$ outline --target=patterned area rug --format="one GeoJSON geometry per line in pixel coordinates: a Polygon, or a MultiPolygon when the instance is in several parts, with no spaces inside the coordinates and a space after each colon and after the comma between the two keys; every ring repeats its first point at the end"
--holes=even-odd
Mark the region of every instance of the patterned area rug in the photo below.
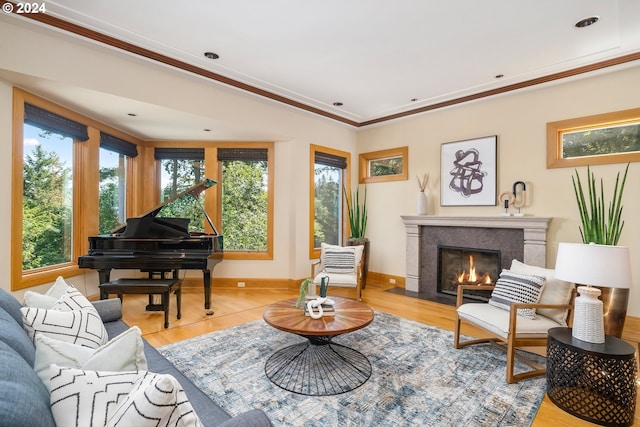
{"type": "MultiPolygon", "coordinates": [[[[376,311],[374,321],[364,329],[334,338],[336,342],[355,348],[367,356],[373,368],[372,377],[355,391],[328,397],[309,397],[288,392],[271,383],[265,376],[264,367],[267,358],[279,348],[305,340],[300,337],[274,329],[261,320],[219,331],[162,347],[158,350],[173,363],[200,388],[232,415],[254,408],[264,409],[275,426],[520,426],[530,426],[544,395],[546,384],[544,377],[522,381],[517,384],[506,384],[505,379],[506,356],[504,352],[490,344],[473,346],[459,350],[453,349],[453,333],[376,311]]],[[[544,364],[544,358],[532,355],[538,363],[544,364]]],[[[525,370],[527,366],[516,364],[516,371],[525,370]]]]}

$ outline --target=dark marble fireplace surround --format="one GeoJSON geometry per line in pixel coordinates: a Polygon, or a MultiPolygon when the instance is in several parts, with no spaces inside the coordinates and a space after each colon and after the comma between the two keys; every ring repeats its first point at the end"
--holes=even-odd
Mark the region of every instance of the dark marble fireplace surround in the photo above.
{"type": "Polygon", "coordinates": [[[455,306],[455,296],[437,293],[438,245],[497,250],[501,251],[501,269],[509,268],[512,260],[517,259],[528,264],[546,267],[546,232],[551,218],[533,217],[454,217],[432,216],[403,216],[406,232],[407,277],[405,290],[418,293],[422,298],[455,306]]]}

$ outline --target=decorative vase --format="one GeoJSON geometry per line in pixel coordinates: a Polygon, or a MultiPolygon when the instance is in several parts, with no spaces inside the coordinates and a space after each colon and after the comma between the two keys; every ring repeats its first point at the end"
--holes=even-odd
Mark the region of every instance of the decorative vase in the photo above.
{"type": "Polygon", "coordinates": [[[572,336],[580,340],[592,343],[601,344],[605,342],[604,326],[603,321],[603,302],[597,298],[602,293],[598,288],[587,286],[578,286],[579,295],[574,302],[574,319],[573,323],[572,336]]]}
{"type": "Polygon", "coordinates": [[[428,211],[428,201],[427,197],[425,193],[421,191],[421,192],[418,193],[417,204],[417,215],[427,215],[428,211]]]}

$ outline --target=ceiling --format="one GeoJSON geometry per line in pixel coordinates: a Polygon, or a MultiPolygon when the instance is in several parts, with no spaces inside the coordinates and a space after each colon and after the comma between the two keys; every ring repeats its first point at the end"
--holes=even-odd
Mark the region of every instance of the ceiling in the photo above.
{"type": "MultiPolygon", "coordinates": [[[[564,78],[584,75],[586,71],[611,69],[640,59],[640,2],[635,0],[541,0],[531,1],[495,0],[402,0],[325,0],[321,1],[275,0],[266,1],[172,0],[121,0],[99,1],[75,0],[46,0],[47,25],[77,24],[64,29],[86,36],[79,28],[94,30],[100,35],[94,43],[122,41],[125,49],[139,55],[151,52],[157,54],[156,60],[232,87],[238,88],[249,96],[265,97],[354,126],[360,127],[489,95],[564,78]],[[574,23],[591,16],[599,17],[598,23],[577,29],[574,23]],[[203,52],[215,52],[220,58],[212,60],[205,57],[203,52]]],[[[126,130],[133,126],[115,112],[109,124],[126,130]]],[[[85,93],[85,106],[98,108],[101,94],[85,93]]],[[[153,138],[146,130],[137,129],[138,136],[153,138]]],[[[180,117],[192,127],[194,117],[180,117]]]]}

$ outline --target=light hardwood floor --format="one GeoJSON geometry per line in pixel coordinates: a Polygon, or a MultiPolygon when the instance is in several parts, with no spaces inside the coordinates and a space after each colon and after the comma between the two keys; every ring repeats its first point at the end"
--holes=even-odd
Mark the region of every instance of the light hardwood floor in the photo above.
{"type": "MultiPolygon", "coordinates": [[[[236,325],[260,319],[266,306],[280,299],[297,297],[297,291],[284,289],[243,289],[214,287],[212,293],[212,307],[215,313],[211,316],[206,316],[203,304],[202,287],[184,287],[182,293],[182,318],[177,321],[175,297],[171,298],[170,328],[163,329],[163,312],[146,312],[145,307],[148,302],[147,295],[124,295],[123,319],[127,324],[140,326],[146,340],[157,347],[236,325]]],[[[454,316],[454,307],[385,292],[389,285],[377,283],[369,283],[363,293],[363,301],[375,310],[400,316],[409,319],[449,330],[453,330],[454,316]]],[[[594,425],[558,409],[546,396],[535,418],[533,426],[540,427],[548,426],[575,427],[594,425]]],[[[331,292],[336,295],[354,298],[354,290],[333,288],[331,292]]],[[[468,327],[462,332],[469,335],[481,336],[481,332],[468,327]]],[[[636,410],[635,425],[639,425],[640,416],[636,410]]],[[[456,351],[452,344],[451,351],[456,351]]]]}

